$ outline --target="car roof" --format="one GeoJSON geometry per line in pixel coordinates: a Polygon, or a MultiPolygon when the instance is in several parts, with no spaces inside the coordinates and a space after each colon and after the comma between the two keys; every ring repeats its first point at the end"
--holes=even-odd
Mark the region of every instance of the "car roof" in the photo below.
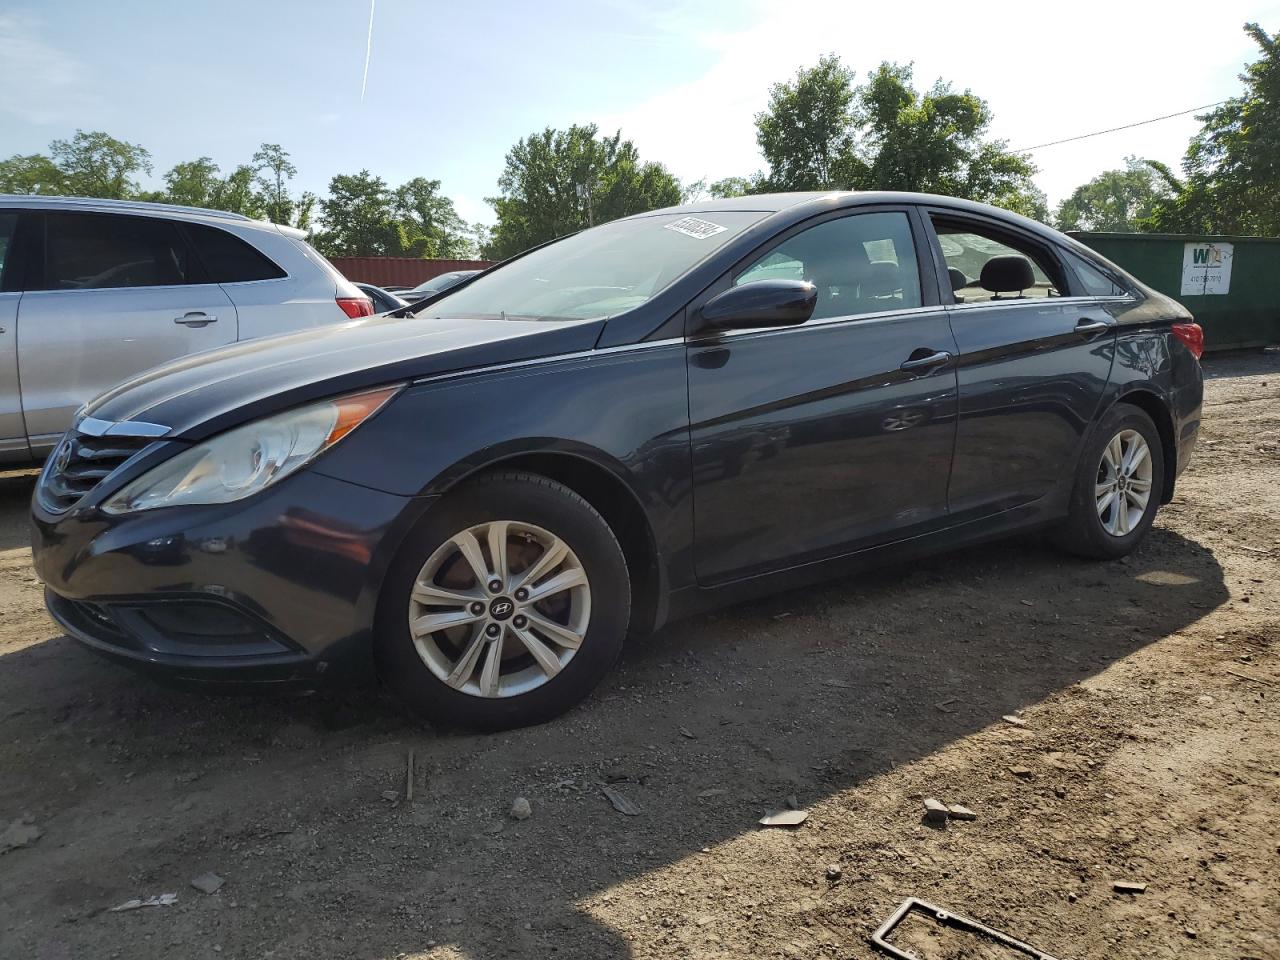
{"type": "Polygon", "coordinates": [[[239,226],[292,231],[296,228],[285,227],[254,219],[239,213],[197,207],[155,202],[60,196],[0,194],[0,209],[18,207],[28,209],[67,210],[124,214],[156,214],[184,219],[202,220],[233,221],[239,226]]]}
{"type": "Polygon", "coordinates": [[[785,214],[787,219],[798,221],[827,210],[877,204],[908,204],[951,209],[958,213],[970,213],[1003,220],[1061,242],[1066,237],[1048,226],[1005,209],[982,203],[942,195],[900,191],[808,191],[802,192],[770,193],[688,203],[635,215],[636,217],[677,214],[694,215],[734,211],[785,214]]]}

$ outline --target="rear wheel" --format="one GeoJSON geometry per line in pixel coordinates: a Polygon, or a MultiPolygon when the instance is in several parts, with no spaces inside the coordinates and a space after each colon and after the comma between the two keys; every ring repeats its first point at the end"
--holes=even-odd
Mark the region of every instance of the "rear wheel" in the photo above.
{"type": "Polygon", "coordinates": [[[1081,556],[1102,559],[1118,558],[1132,551],[1144,537],[1154,521],[1162,491],[1165,467],[1159,433],[1149,415],[1141,409],[1125,404],[1119,404],[1106,413],[1099,423],[1078,467],[1068,518],[1054,533],[1054,540],[1066,550],[1081,556]]]}
{"type": "Polygon", "coordinates": [[[422,521],[393,565],[380,602],[376,651],[383,680],[416,712],[437,722],[489,729],[499,729],[541,722],[560,714],[587,696],[618,658],[629,619],[630,593],[626,560],[608,524],[585,500],[564,486],[534,474],[508,473],[486,476],[446,496],[422,521]]]}

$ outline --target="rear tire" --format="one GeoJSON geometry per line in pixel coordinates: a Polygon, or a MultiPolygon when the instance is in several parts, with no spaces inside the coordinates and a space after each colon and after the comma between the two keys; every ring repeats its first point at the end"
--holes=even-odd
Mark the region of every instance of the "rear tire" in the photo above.
{"type": "Polygon", "coordinates": [[[1054,530],[1051,537],[1060,548],[1079,556],[1095,559],[1115,559],[1129,554],[1145,537],[1155,519],[1164,487],[1165,466],[1159,432],[1149,415],[1139,408],[1121,403],[1108,410],[1096,426],[1078,465],[1067,520],[1054,530]]]}
{"type": "Polygon", "coordinates": [[[569,488],[537,474],[511,472],[486,475],[447,494],[418,524],[390,568],[379,604],[374,651],[382,680],[419,716],[444,724],[494,731],[544,722],[568,710],[588,696],[615,663],[621,651],[630,616],[630,580],[624,554],[608,524],[590,504],[569,488]]]}

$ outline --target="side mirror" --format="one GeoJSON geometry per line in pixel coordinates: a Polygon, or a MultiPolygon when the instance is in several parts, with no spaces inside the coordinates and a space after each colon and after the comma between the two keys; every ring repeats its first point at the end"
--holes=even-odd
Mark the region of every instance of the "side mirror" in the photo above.
{"type": "Polygon", "coordinates": [[[783,279],[765,279],[733,287],[708,300],[699,310],[697,330],[751,329],[803,324],[809,320],[816,306],[817,289],[813,284],[803,281],[783,279]]]}

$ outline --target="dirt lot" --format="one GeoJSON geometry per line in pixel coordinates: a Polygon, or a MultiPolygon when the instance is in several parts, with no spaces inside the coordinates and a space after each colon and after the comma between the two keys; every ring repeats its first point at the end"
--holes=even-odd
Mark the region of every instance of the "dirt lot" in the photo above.
{"type": "MultiPolygon", "coordinates": [[[[207,699],[167,691],[84,653],[50,624],[29,566],[24,520],[31,478],[0,479],[0,821],[29,816],[43,836],[0,856],[0,958],[491,958],[871,957],[866,936],[905,896],[916,895],[1000,928],[1059,958],[1280,958],[1280,355],[1214,361],[1197,461],[1138,555],[1101,566],[1065,559],[1034,539],[971,550],[682,623],[633,648],[598,697],[566,718],[543,727],[491,738],[414,728],[387,699],[207,699]],[[924,796],[969,806],[978,818],[935,831],[920,823],[924,796]],[[757,829],[756,820],[792,797],[812,814],[797,831],[757,829]],[[127,899],[176,892],[174,906],[106,912],[127,899]],[[641,810],[625,817],[600,793],[605,781],[641,810]],[[415,799],[403,800],[407,750],[417,756],[415,799]],[[188,885],[208,870],[227,881],[211,896],[188,885]],[[519,823],[507,815],[516,796],[529,799],[533,816],[519,823]],[[1142,896],[1114,893],[1116,880],[1149,884],[1142,896]]],[[[915,921],[897,939],[927,959],[1013,956],[915,921]]]]}

